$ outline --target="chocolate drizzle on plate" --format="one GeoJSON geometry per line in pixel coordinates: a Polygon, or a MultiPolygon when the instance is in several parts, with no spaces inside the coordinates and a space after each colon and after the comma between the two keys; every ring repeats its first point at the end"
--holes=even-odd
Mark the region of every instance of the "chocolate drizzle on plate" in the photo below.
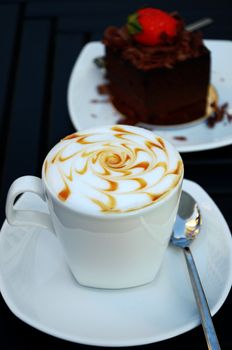
{"type": "Polygon", "coordinates": [[[172,138],[178,141],[186,141],[187,139],[187,137],[183,136],[175,136],[172,138]]]}

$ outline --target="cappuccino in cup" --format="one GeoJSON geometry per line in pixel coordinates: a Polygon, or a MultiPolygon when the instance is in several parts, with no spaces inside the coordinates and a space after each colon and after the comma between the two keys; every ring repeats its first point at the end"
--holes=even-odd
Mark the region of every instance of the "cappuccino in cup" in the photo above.
{"type": "Polygon", "coordinates": [[[103,288],[123,288],[135,286],[147,283],[153,280],[159,269],[165,254],[171,234],[177,211],[183,178],[183,163],[179,154],[169,142],[147,130],[138,127],[122,125],[112,125],[77,132],[64,138],[49,152],[44,162],[42,172],[42,179],[31,176],[19,178],[12,185],[9,191],[6,208],[7,220],[12,225],[30,225],[44,227],[56,234],[61,243],[69,267],[78,282],[87,286],[103,288]],[[34,212],[19,212],[12,206],[17,194],[30,191],[35,192],[46,201],[49,209],[49,214],[34,212]]]}
{"type": "Polygon", "coordinates": [[[146,130],[128,126],[115,126],[111,127],[104,127],[73,134],[65,138],[49,153],[44,164],[44,177],[47,184],[56,198],[66,205],[76,210],[89,214],[103,215],[129,213],[148,207],[159,201],[175,188],[180,181],[183,173],[183,166],[179,155],[169,143],[165,142],[161,138],[146,130]]]}

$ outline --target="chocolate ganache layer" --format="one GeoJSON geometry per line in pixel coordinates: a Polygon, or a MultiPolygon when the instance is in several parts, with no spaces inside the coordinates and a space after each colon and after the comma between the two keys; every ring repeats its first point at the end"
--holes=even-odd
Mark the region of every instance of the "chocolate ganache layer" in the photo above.
{"type": "Polygon", "coordinates": [[[128,32],[127,25],[119,28],[111,26],[106,29],[103,38],[103,42],[107,48],[108,47],[114,50],[121,53],[122,58],[130,62],[139,69],[144,70],[149,70],[154,68],[163,67],[171,68],[178,62],[184,61],[190,58],[200,57],[203,53],[208,51],[204,45],[202,39],[202,34],[199,32],[190,32],[185,29],[184,21],[176,14],[172,16],[177,20],[177,34],[171,41],[164,33],[162,37],[161,43],[153,46],[148,46],[142,45],[135,41],[131,35],[128,32]]]}

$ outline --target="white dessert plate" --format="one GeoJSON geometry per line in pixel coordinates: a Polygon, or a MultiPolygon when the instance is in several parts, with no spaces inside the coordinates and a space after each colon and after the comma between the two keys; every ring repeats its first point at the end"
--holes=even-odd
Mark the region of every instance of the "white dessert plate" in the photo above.
{"type": "MultiPolygon", "coordinates": [[[[5,222],[2,228],[0,236],[0,287],[2,295],[6,303],[13,313],[26,323],[44,332],[57,337],[79,343],[102,346],[131,346],[151,343],[167,339],[176,336],[196,327],[200,322],[199,317],[182,251],[178,248],[169,246],[163,263],[157,276],[152,283],[140,287],[117,290],[109,290],[84,287],[78,284],[72,276],[64,260],[61,248],[55,236],[44,229],[24,227],[20,228],[10,226],[5,222]]],[[[232,282],[232,241],[229,229],[220,211],[205,191],[195,183],[185,180],[184,189],[194,195],[199,204],[203,217],[203,223],[201,233],[192,245],[192,250],[195,260],[208,300],[211,311],[213,315],[220,309],[230,290],[232,282]]],[[[36,195],[28,193],[22,196],[17,204],[21,209],[36,208],[46,212],[46,206],[36,195]]]]}
{"type": "MultiPolygon", "coordinates": [[[[97,57],[104,56],[104,47],[102,43],[98,42],[89,42],[83,49],[77,59],[74,66],[69,80],[67,98],[68,108],[72,123],[77,130],[82,130],[87,128],[113,124],[118,122],[122,117],[120,113],[114,108],[107,97],[98,93],[97,87],[105,83],[104,77],[105,73],[104,70],[100,69],[95,65],[94,60],[97,57]]],[[[164,137],[174,144],[180,152],[189,152],[198,151],[216,148],[232,144],[232,122],[225,121],[216,124],[213,128],[209,128],[204,117],[198,121],[180,126],[168,127],[163,127],[153,126],[152,128],[155,133],[164,137]]],[[[212,40],[205,40],[206,46],[210,49],[212,54],[211,83],[216,89],[219,99],[219,106],[227,102],[229,107],[228,112],[232,112],[232,97],[231,93],[232,85],[232,71],[230,65],[232,58],[232,41],[212,40]]]]}

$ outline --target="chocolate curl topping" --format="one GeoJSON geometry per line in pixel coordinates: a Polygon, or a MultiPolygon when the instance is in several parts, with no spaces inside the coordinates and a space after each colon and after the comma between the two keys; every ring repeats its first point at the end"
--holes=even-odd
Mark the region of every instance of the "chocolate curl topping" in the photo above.
{"type": "Polygon", "coordinates": [[[138,68],[143,70],[147,70],[158,67],[163,67],[172,68],[177,62],[187,60],[185,59],[197,57],[207,50],[203,44],[201,32],[189,32],[185,30],[184,23],[180,17],[175,14],[174,16],[177,21],[177,36],[171,40],[163,33],[161,43],[153,46],[148,46],[142,45],[134,41],[132,36],[129,34],[127,26],[119,28],[111,26],[106,29],[103,39],[103,43],[107,46],[121,54],[124,59],[129,61],[138,68]]]}

